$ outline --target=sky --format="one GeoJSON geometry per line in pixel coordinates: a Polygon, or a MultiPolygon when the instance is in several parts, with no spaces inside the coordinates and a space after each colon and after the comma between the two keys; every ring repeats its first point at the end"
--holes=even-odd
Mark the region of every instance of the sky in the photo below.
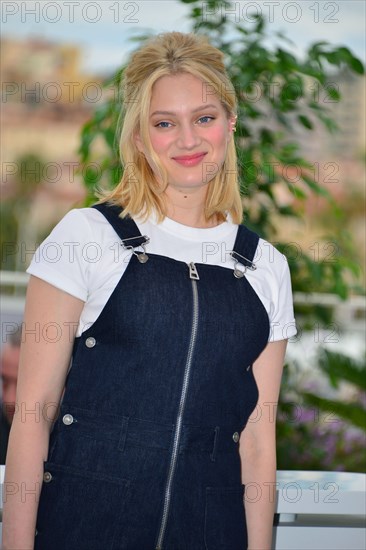
{"type": "MultiPolygon", "coordinates": [[[[54,1],[1,1],[1,30],[4,37],[13,38],[39,37],[55,42],[63,42],[80,45],[82,49],[82,68],[86,73],[99,74],[107,74],[112,72],[124,62],[129,51],[136,46],[130,38],[149,30],[159,32],[175,30],[190,31],[190,23],[187,17],[191,7],[176,0],[120,0],[95,2],[86,0],[54,1]]],[[[294,42],[293,51],[300,56],[311,43],[324,40],[336,45],[345,45],[365,62],[366,58],[365,28],[366,8],[365,0],[305,0],[289,1],[285,0],[232,1],[232,12],[226,11],[222,5],[220,12],[237,23],[250,23],[254,13],[262,13],[268,21],[268,31],[270,35],[280,30],[294,42]]],[[[206,2],[201,2],[206,16],[211,17],[206,2]]]]}

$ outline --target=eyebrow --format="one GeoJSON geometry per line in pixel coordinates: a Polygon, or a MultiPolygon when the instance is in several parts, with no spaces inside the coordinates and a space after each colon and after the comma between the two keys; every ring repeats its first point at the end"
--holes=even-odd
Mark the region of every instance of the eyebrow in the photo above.
{"type": "MultiPolygon", "coordinates": [[[[195,113],[200,111],[209,109],[213,109],[217,110],[217,106],[216,106],[213,104],[204,104],[206,105],[202,105],[192,110],[192,113],[195,113]]],[[[165,111],[155,111],[149,116],[152,117],[156,115],[173,115],[177,114],[175,112],[165,111]]]]}

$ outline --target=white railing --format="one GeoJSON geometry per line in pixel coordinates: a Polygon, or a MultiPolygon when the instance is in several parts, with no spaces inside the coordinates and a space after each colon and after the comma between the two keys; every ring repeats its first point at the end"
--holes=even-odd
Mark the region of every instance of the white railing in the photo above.
{"type": "Polygon", "coordinates": [[[10,286],[14,286],[20,288],[24,288],[28,285],[29,276],[27,273],[23,272],[4,271],[0,271],[0,283],[1,287],[10,286]]]}
{"type": "Polygon", "coordinates": [[[272,549],[277,550],[364,550],[366,546],[366,478],[365,474],[359,473],[316,471],[277,471],[276,501],[277,525],[274,530],[272,549]]]}

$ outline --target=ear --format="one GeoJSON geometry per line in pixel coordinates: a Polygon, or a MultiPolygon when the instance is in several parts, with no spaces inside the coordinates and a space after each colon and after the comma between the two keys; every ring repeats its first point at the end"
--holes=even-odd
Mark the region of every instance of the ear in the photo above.
{"type": "Polygon", "coordinates": [[[230,115],[228,119],[229,127],[229,133],[231,134],[236,131],[236,129],[237,115],[230,115]]]}

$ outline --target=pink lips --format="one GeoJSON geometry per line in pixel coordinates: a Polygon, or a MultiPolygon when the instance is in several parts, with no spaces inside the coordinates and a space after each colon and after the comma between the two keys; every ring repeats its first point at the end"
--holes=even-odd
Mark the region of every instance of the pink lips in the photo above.
{"type": "Polygon", "coordinates": [[[173,160],[184,166],[195,166],[199,164],[207,153],[203,152],[204,153],[197,153],[193,155],[189,155],[179,156],[173,157],[173,160]]]}

